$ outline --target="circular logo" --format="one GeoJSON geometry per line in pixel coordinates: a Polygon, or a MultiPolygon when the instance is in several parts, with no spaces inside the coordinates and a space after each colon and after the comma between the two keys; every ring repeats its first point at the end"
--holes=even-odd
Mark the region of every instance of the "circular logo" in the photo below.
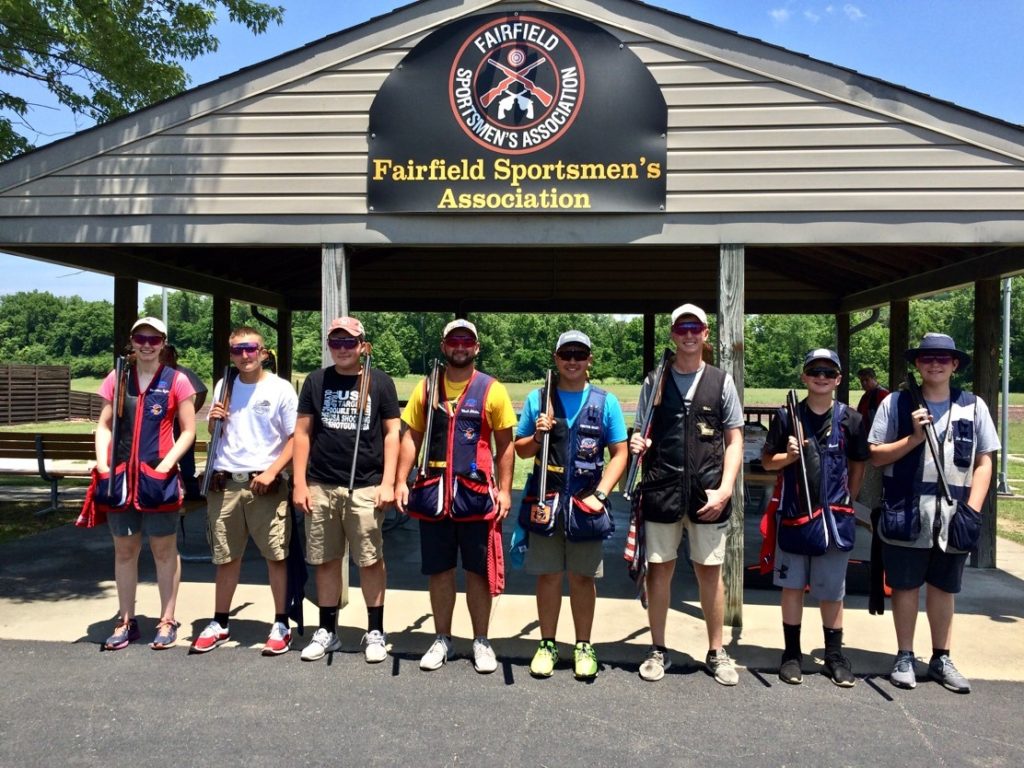
{"type": "Polygon", "coordinates": [[[475,142],[489,150],[508,155],[527,154],[551,145],[565,134],[578,115],[584,95],[584,69],[578,52],[568,36],[550,22],[532,17],[514,15],[491,20],[474,31],[463,43],[453,61],[449,83],[450,102],[453,113],[462,130],[475,142]]]}

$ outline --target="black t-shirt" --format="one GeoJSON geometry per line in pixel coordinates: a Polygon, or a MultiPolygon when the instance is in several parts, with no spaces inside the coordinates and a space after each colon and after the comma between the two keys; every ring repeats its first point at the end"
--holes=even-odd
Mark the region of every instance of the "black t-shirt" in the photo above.
{"type": "MultiPolygon", "coordinates": [[[[869,454],[865,425],[861,416],[855,409],[847,407],[840,421],[840,429],[844,431],[847,460],[852,461],[867,461],[869,454]]],[[[831,428],[832,412],[831,408],[823,414],[816,414],[808,408],[805,401],[801,401],[798,406],[803,418],[805,437],[810,438],[812,434],[817,440],[820,448],[827,448],[829,433],[831,428]]],[[[778,411],[771,420],[763,452],[770,454],[786,453],[790,431],[784,429],[778,411]]]]}
{"type": "MultiPolygon", "coordinates": [[[[355,437],[358,400],[358,375],[340,375],[333,366],[313,372],[307,377],[300,392],[297,414],[313,417],[310,453],[307,471],[307,480],[347,486],[351,469],[355,437]]],[[[356,488],[378,485],[382,481],[383,463],[383,420],[401,417],[395,385],[390,377],[378,369],[371,368],[368,402],[362,425],[355,479],[356,488]]]]}

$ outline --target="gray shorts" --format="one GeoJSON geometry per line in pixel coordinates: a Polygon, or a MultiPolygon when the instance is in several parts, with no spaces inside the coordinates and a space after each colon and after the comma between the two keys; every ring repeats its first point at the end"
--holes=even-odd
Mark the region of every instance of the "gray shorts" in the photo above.
{"type": "Polygon", "coordinates": [[[531,575],[542,575],[567,571],[588,577],[599,578],[603,577],[603,541],[570,542],[566,539],[564,529],[556,525],[556,532],[550,537],[531,532],[525,560],[525,571],[531,575]]]}
{"type": "Polygon", "coordinates": [[[120,512],[111,512],[107,514],[108,525],[113,536],[132,536],[142,534],[152,537],[161,537],[171,535],[176,535],[180,516],[179,512],[151,512],[143,513],[133,508],[120,512]]]}
{"type": "Polygon", "coordinates": [[[842,601],[845,596],[845,582],[850,552],[842,552],[830,547],[823,555],[811,557],[784,552],[777,547],[775,554],[775,566],[773,584],[784,589],[803,589],[809,586],[811,598],[820,601],[842,601]]]}

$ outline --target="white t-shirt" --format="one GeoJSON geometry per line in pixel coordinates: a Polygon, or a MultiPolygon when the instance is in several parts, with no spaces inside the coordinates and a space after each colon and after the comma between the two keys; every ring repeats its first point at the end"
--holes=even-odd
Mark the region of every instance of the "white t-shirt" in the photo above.
{"type": "MultiPolygon", "coordinates": [[[[278,376],[268,373],[254,384],[246,384],[236,377],[232,386],[228,417],[213,463],[214,470],[236,472],[265,470],[279,457],[288,439],[294,432],[296,420],[297,396],[291,384],[278,376]]],[[[223,381],[219,381],[214,390],[214,401],[219,401],[223,381]]]]}

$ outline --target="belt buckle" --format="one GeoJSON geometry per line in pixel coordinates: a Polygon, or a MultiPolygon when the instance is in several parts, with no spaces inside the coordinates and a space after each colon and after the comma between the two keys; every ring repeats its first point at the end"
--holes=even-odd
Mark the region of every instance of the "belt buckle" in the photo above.
{"type": "Polygon", "coordinates": [[[250,479],[249,473],[245,472],[231,472],[230,474],[233,481],[240,483],[248,483],[250,479]]]}

